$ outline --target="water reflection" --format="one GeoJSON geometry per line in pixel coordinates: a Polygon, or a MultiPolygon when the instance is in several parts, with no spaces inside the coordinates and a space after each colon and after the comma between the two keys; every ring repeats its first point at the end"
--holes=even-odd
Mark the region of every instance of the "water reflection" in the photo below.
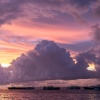
{"type": "Polygon", "coordinates": [[[71,91],[73,90],[69,91],[62,90],[58,91],[57,90],[51,91],[47,90],[45,91],[41,90],[27,91],[28,90],[21,91],[17,90],[19,91],[14,90],[16,91],[12,91],[6,90],[8,91],[0,91],[0,100],[100,100],[100,92],[98,91],[83,91],[77,90],[71,91]]]}

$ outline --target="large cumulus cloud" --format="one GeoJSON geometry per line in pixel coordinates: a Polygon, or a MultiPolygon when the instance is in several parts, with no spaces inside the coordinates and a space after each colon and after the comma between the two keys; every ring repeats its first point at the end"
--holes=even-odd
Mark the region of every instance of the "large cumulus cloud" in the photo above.
{"type": "MultiPolygon", "coordinates": [[[[57,79],[64,79],[68,78],[66,77],[67,75],[70,76],[71,69],[74,65],[74,61],[73,60],[70,56],[70,52],[66,51],[66,49],[62,48],[60,48],[57,44],[52,41],[42,40],[44,41],[42,41],[38,44],[36,46],[34,50],[30,51],[26,54],[23,54],[18,58],[12,62],[12,70],[14,75],[14,79],[23,80],[21,79],[26,80],[40,80],[57,79]]],[[[73,73],[72,74],[73,76],[73,73]]]]}

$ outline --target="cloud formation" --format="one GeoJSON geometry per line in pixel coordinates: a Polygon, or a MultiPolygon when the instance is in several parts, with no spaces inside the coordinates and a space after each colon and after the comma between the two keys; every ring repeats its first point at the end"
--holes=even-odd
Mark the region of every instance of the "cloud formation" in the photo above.
{"type": "Polygon", "coordinates": [[[84,14],[90,11],[91,8],[93,12],[93,13],[99,16],[100,15],[99,12],[100,5],[99,4],[99,0],[12,0],[14,1],[10,0],[0,0],[0,24],[2,25],[6,23],[10,24],[13,20],[21,19],[21,20],[23,19],[24,20],[28,18],[28,20],[33,21],[38,21],[40,19],[41,21],[41,17],[45,18],[49,18],[47,22],[51,19],[52,23],[54,21],[55,17],[58,18],[60,18],[60,16],[65,16],[66,18],[68,17],[67,14],[72,16],[84,22],[85,21],[83,17],[82,18],[82,14],[84,14]],[[97,5],[98,3],[98,7],[97,5]]]}
{"type": "Polygon", "coordinates": [[[25,54],[23,54],[15,60],[12,61],[11,66],[7,69],[5,69],[1,67],[0,72],[2,77],[0,77],[4,79],[3,82],[1,78],[1,83],[10,82],[16,82],[20,81],[22,82],[26,81],[39,80],[52,80],[59,79],[64,80],[81,79],[98,78],[100,78],[100,66],[99,68],[100,63],[99,58],[100,60],[100,56],[96,56],[95,51],[91,49],[82,53],[77,54],[75,58],[77,62],[75,63],[72,58],[69,51],[66,51],[66,49],[59,47],[55,42],[51,41],[44,40],[40,42],[35,46],[34,50],[32,50],[28,52],[25,54]],[[89,64],[93,64],[94,62],[96,71],[90,71],[86,69],[89,67],[89,64]]]}
{"type": "MultiPolygon", "coordinates": [[[[70,54],[70,52],[63,48],[58,46],[55,42],[46,40],[43,40],[36,45],[34,49],[26,53],[27,54],[22,54],[21,56],[16,59],[12,61],[11,65],[8,69],[2,68],[0,65],[0,83],[13,82],[22,81],[39,80],[53,80],[58,79],[65,80],[80,79],[99,78],[100,78],[100,43],[99,45],[100,38],[99,40],[100,34],[100,28],[98,24],[92,27],[92,37],[96,44],[95,48],[91,48],[88,50],[84,52],[77,54],[75,58],[74,59],[76,59],[76,64],[74,61],[70,54]],[[95,66],[95,70],[97,71],[90,71],[86,69],[89,67],[89,64],[94,64],[95,66]]],[[[24,37],[19,37],[13,36],[14,39],[19,39],[17,40],[24,39],[24,37]]]]}
{"type": "Polygon", "coordinates": [[[98,73],[94,71],[90,71],[86,69],[90,66],[88,65],[92,63],[96,64],[98,59],[95,54],[92,54],[94,53],[87,51],[89,52],[84,52],[77,55],[76,58],[77,63],[74,62],[70,55],[70,52],[63,48],[60,48],[57,44],[52,41],[42,40],[44,41],[39,42],[36,46],[34,50],[30,51],[26,54],[23,54],[15,60],[14,59],[11,66],[12,74],[12,79],[14,79],[14,81],[18,81],[35,80],[47,80],[62,79],[66,80],[77,79],[84,79],[93,78],[97,78],[98,73]]]}
{"type": "MultiPolygon", "coordinates": [[[[31,80],[45,80],[62,79],[66,80],[77,79],[83,79],[96,78],[100,78],[99,75],[100,77],[100,59],[100,49],[97,49],[91,48],[88,50],[84,52],[77,54],[75,58],[76,59],[76,63],[74,62],[72,57],[71,56],[69,51],[66,51],[66,49],[59,47],[55,42],[51,41],[44,40],[40,42],[39,42],[34,49],[35,50],[30,51],[26,54],[22,54],[22,55],[12,62],[11,69],[13,72],[13,79],[15,79],[15,81],[22,80],[20,81],[31,80]],[[86,69],[89,67],[89,64],[94,64],[95,66],[95,70],[97,71],[90,71],[86,69]]],[[[93,33],[93,38],[94,36],[99,34],[98,32],[99,26],[95,26],[92,31],[93,33]]],[[[96,40],[99,38],[95,39],[96,40]]]]}
{"type": "MultiPolygon", "coordinates": [[[[96,71],[92,73],[95,73],[93,74],[87,73],[91,76],[88,77],[94,78],[92,77],[96,78],[100,78],[99,75],[100,77],[100,71],[99,73],[100,69],[100,28],[98,23],[96,26],[95,24],[92,28],[92,33],[91,31],[92,38],[94,42],[95,45],[93,46],[88,50],[82,53],[79,53],[76,57],[77,62],[76,66],[84,66],[80,68],[83,68],[87,69],[88,65],[88,64],[92,64],[92,63],[96,66],[94,66],[96,71]]],[[[85,72],[86,78],[88,75],[87,76],[85,72]]],[[[81,72],[85,70],[81,69],[83,70],[81,72]]]]}
{"type": "Polygon", "coordinates": [[[72,66],[73,68],[74,62],[70,56],[70,52],[65,52],[67,51],[63,48],[60,48],[57,44],[52,41],[42,40],[44,41],[42,41],[38,44],[36,46],[34,50],[30,51],[25,55],[26,54],[23,54],[18,58],[12,62],[12,70],[15,76],[14,75],[14,80],[16,77],[16,79],[20,80],[24,79],[22,80],[40,80],[57,79],[66,79],[66,74],[69,74],[71,70],[70,69],[72,66]]]}

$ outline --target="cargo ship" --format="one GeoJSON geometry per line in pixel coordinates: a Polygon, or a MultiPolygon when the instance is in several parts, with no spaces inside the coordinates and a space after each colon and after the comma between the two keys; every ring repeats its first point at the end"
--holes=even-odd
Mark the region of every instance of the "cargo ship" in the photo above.
{"type": "Polygon", "coordinates": [[[8,89],[13,90],[31,90],[35,88],[33,87],[8,87],[8,89]]]}
{"type": "Polygon", "coordinates": [[[78,90],[80,90],[82,88],[78,86],[70,86],[72,87],[67,87],[67,89],[78,90]]]}
{"type": "Polygon", "coordinates": [[[94,90],[94,87],[83,87],[85,91],[86,90],[94,90]]]}
{"type": "Polygon", "coordinates": [[[60,90],[60,87],[57,87],[50,86],[46,87],[43,87],[43,90],[60,90]]]}

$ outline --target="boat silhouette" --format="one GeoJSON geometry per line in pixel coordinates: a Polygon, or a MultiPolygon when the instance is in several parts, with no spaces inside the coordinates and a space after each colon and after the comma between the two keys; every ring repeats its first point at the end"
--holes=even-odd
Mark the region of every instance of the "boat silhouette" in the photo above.
{"type": "Polygon", "coordinates": [[[31,90],[35,88],[33,87],[8,87],[8,89],[15,90],[31,90]]]}
{"type": "Polygon", "coordinates": [[[60,87],[59,87],[47,86],[48,87],[43,87],[43,90],[60,90],[60,87]]]}

